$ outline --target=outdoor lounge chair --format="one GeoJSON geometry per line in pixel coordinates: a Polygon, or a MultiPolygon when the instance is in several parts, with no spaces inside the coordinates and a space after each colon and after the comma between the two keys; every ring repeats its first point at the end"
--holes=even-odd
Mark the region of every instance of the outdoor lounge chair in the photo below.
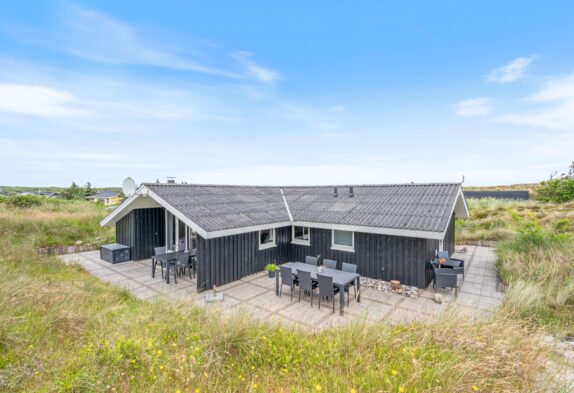
{"type": "MultiPolygon", "coordinates": [[[[325,276],[320,274],[316,274],[319,287],[319,309],[320,309],[322,298],[328,298],[326,299],[332,298],[333,306],[333,313],[335,313],[335,295],[339,292],[339,288],[333,285],[333,278],[330,276],[325,276]]],[[[341,294],[338,295],[341,296],[341,294]]]]}
{"type": "Polygon", "coordinates": [[[306,264],[311,264],[309,265],[317,266],[319,261],[320,256],[315,257],[313,256],[306,256],[305,261],[306,264]]]}
{"type": "Polygon", "coordinates": [[[436,294],[436,288],[451,288],[455,289],[455,297],[458,293],[458,273],[448,268],[443,268],[437,267],[431,260],[431,265],[433,270],[434,276],[433,287],[436,294]]]}
{"type": "Polygon", "coordinates": [[[282,289],[284,285],[286,285],[290,287],[291,291],[290,296],[292,301],[294,287],[299,284],[298,283],[298,279],[293,276],[293,272],[291,268],[289,267],[284,266],[280,266],[281,282],[280,290],[279,294],[281,297],[282,293],[282,289]]]}
{"type": "Polygon", "coordinates": [[[456,272],[458,274],[462,274],[464,280],[465,269],[464,264],[464,260],[453,258],[451,258],[448,252],[449,251],[442,251],[438,252],[438,258],[443,259],[450,262],[454,264],[458,263],[460,265],[458,266],[452,267],[452,270],[456,272]]]}
{"type": "Polygon", "coordinates": [[[337,261],[328,259],[323,259],[323,265],[330,269],[336,269],[337,267],[337,261]]]}
{"type": "Polygon", "coordinates": [[[303,290],[305,294],[309,293],[311,298],[311,307],[313,304],[313,296],[314,290],[318,285],[311,277],[311,272],[305,271],[297,270],[297,273],[299,285],[299,303],[301,300],[301,290],[303,290]]]}

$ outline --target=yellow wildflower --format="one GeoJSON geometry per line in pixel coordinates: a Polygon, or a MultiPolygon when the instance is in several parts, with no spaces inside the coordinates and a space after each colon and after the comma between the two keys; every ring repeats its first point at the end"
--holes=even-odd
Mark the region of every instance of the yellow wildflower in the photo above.
{"type": "Polygon", "coordinates": [[[320,390],[321,392],[321,386],[322,385],[319,384],[315,385],[315,390],[319,392],[320,390]]]}
{"type": "Polygon", "coordinates": [[[403,386],[400,386],[398,390],[399,393],[403,393],[405,390],[403,386]]]}
{"type": "Polygon", "coordinates": [[[176,393],[181,393],[181,391],[182,390],[178,389],[177,388],[176,393]]]}
{"type": "Polygon", "coordinates": [[[398,374],[397,370],[393,370],[395,369],[391,370],[392,375],[394,376],[398,374]]]}
{"type": "Polygon", "coordinates": [[[476,392],[477,391],[479,390],[477,386],[472,386],[472,390],[476,392]]]}
{"type": "Polygon", "coordinates": [[[352,388],[350,391],[350,393],[357,393],[356,389],[352,388]]]}

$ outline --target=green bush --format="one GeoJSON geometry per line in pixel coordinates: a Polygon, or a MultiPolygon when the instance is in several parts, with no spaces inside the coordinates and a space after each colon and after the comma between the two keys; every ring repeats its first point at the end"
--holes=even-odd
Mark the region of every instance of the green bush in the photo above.
{"type": "Polygon", "coordinates": [[[565,178],[553,179],[542,182],[537,197],[540,201],[546,202],[565,203],[574,200],[574,178],[570,178],[564,177],[565,178]]]}
{"type": "Polygon", "coordinates": [[[570,231],[571,227],[571,223],[569,219],[565,218],[558,220],[554,225],[554,230],[558,233],[566,233],[570,231]]]}
{"type": "Polygon", "coordinates": [[[6,198],[5,203],[10,206],[18,208],[28,208],[41,205],[43,201],[42,197],[31,195],[14,195],[6,198]]]}

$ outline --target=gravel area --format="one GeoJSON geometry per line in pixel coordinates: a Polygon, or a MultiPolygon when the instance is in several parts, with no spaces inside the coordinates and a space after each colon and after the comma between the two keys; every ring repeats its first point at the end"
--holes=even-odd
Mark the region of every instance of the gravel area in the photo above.
{"type": "Polygon", "coordinates": [[[397,294],[406,296],[407,297],[416,298],[420,296],[420,289],[414,286],[401,285],[399,289],[393,289],[390,282],[378,279],[374,279],[366,277],[361,277],[361,287],[371,288],[383,292],[389,292],[397,294]]]}

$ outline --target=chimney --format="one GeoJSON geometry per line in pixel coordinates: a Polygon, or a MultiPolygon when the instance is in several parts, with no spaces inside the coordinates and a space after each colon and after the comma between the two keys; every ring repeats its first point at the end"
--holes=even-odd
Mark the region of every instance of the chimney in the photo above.
{"type": "Polygon", "coordinates": [[[334,187],[334,197],[338,197],[338,188],[336,187],[334,187]]]}
{"type": "Polygon", "coordinates": [[[167,184],[175,184],[175,178],[173,177],[167,177],[167,184]]]}
{"type": "Polygon", "coordinates": [[[350,186],[349,189],[349,197],[354,197],[354,193],[353,186],[350,186]]]}

